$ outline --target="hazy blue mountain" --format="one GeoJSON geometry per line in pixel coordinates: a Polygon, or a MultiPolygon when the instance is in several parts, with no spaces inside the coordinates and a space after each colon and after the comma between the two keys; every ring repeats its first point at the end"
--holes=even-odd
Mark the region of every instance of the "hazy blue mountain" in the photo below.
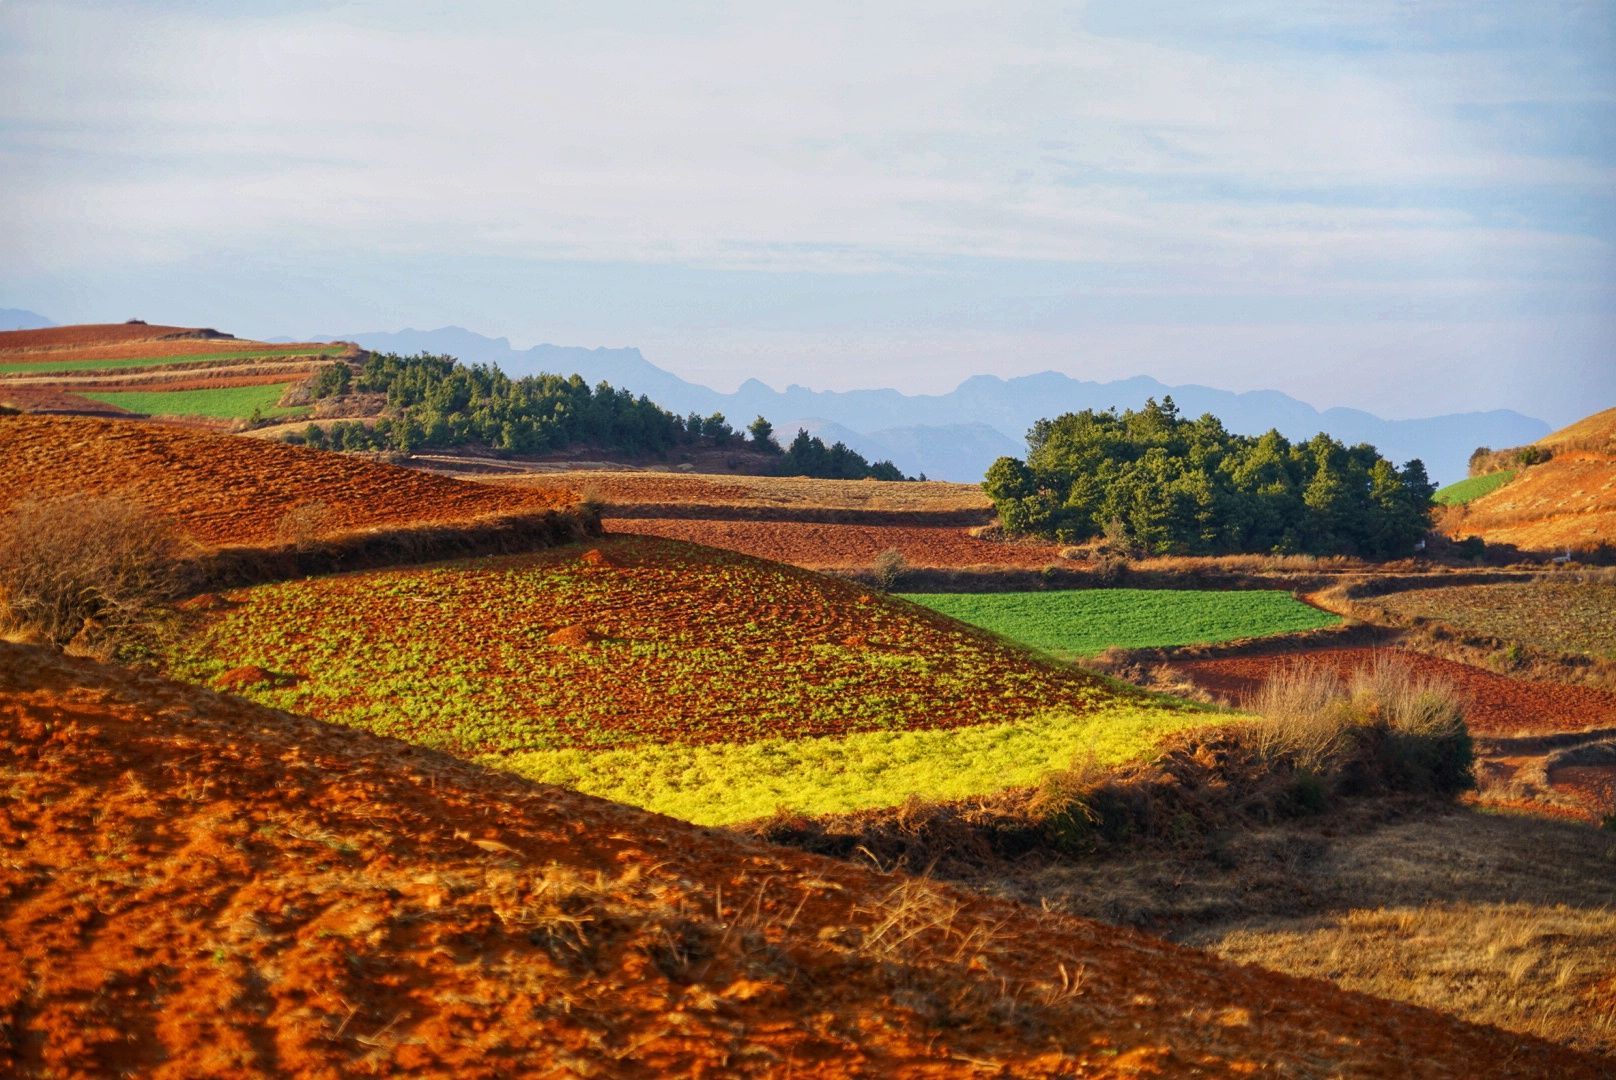
{"type": "Polygon", "coordinates": [[[52,327],[58,324],[34,312],[20,309],[10,309],[0,308],[0,331],[15,330],[38,329],[52,327]]]}
{"type": "Polygon", "coordinates": [[[1291,439],[1306,439],[1322,430],[1350,444],[1369,442],[1398,464],[1418,456],[1439,483],[1464,478],[1469,454],[1478,446],[1506,447],[1532,442],[1549,432],[1549,425],[1511,410],[1446,415],[1410,420],[1387,420],[1357,409],[1333,408],[1322,411],[1277,391],[1234,392],[1196,385],[1170,386],[1145,376],[1105,383],[1082,380],[1054,371],[1006,379],[990,375],[973,376],[947,394],[907,395],[893,389],[818,392],[795,384],[778,391],[753,378],[728,395],[690,382],[650,364],[636,348],[586,348],[543,345],[516,351],[505,338],[489,338],[456,326],[433,330],[347,334],[339,337],[378,351],[447,353],[467,362],[494,363],[513,376],[550,372],[606,381],[644,395],[676,413],[720,411],[739,428],[761,413],[772,421],[785,442],[803,425],[830,443],[840,439],[869,458],[891,460],[907,473],[968,482],[978,481],[996,456],[1023,453],[1025,433],[1038,419],[1087,408],[1138,408],[1149,398],[1171,395],[1184,415],[1216,414],[1231,431],[1256,435],[1274,427],[1291,439]]]}

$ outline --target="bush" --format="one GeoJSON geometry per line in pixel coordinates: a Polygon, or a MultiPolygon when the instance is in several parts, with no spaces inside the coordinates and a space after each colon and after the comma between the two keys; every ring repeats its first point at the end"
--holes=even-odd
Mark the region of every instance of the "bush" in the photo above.
{"type": "Polygon", "coordinates": [[[96,650],[158,627],[166,615],[168,602],[180,594],[186,579],[186,545],[171,521],[136,503],[120,498],[79,495],[49,500],[25,500],[0,516],[0,619],[7,629],[63,646],[70,644],[96,650]]]}
{"type": "Polygon", "coordinates": [[[1332,776],[1336,787],[1351,790],[1401,790],[1449,795],[1473,788],[1473,743],[1464,722],[1465,702],[1457,688],[1444,680],[1418,673],[1407,659],[1387,653],[1344,680],[1328,669],[1297,665],[1274,674],[1248,705],[1265,718],[1252,732],[1260,753],[1268,759],[1285,761],[1304,771],[1332,776]]]}
{"type": "Polygon", "coordinates": [[[909,569],[907,562],[901,552],[894,548],[885,550],[875,558],[872,568],[872,573],[877,588],[889,592],[894,591],[901,583],[909,569]]]}

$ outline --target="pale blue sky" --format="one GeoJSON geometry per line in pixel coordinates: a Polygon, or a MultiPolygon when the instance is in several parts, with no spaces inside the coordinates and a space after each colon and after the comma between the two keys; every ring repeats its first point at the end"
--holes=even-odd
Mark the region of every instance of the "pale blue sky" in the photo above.
{"type": "Polygon", "coordinates": [[[316,3],[0,3],[0,307],[31,308],[60,321],[146,318],[269,336],[459,324],[518,343],[638,345],[655,364],[724,390],[749,376],[826,388],[947,389],[971,373],[1057,370],[1101,380],[1139,374],[1237,389],[1277,387],[1318,405],[1355,405],[1395,417],[1509,406],[1560,424],[1616,400],[1616,3],[1168,3],[1139,0],[1054,5],[898,4],[733,5],[316,3]]]}

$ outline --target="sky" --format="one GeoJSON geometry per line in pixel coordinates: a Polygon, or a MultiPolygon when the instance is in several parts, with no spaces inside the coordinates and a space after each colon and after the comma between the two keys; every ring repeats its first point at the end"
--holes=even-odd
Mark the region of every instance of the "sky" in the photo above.
{"type": "Polygon", "coordinates": [[[526,344],[637,345],[653,363],[722,391],[752,376],[774,385],[943,392],[970,375],[1060,371],[1102,381],[1141,374],[1232,389],[1278,388],[1320,407],[1347,404],[1394,418],[1509,407],[1561,425],[1616,400],[1616,3],[1193,2],[791,4],[95,2],[0,0],[0,303],[66,322],[142,318],[261,337],[459,325],[526,344]]]}

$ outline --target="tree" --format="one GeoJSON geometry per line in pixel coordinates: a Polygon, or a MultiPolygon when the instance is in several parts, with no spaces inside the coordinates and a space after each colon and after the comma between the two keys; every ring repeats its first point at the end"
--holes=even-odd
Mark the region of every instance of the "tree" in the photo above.
{"type": "Polygon", "coordinates": [[[763,415],[758,415],[754,421],[748,426],[747,430],[750,436],[750,440],[754,447],[765,452],[776,454],[782,453],[782,449],[774,437],[774,430],[772,425],[763,415]]]}

